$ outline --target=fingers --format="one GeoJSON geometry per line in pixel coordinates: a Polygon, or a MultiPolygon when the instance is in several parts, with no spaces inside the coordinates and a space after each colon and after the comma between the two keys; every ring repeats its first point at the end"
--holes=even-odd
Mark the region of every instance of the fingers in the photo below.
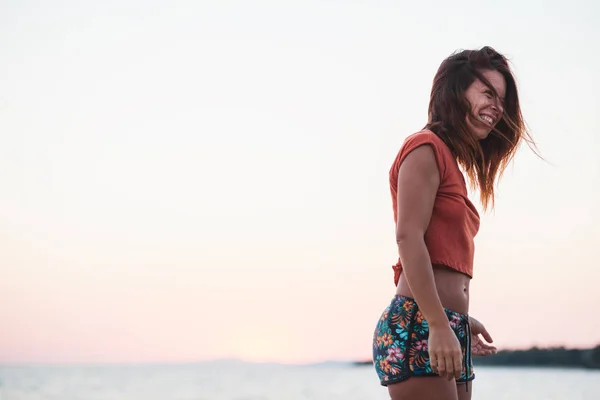
{"type": "Polygon", "coordinates": [[[459,354],[454,353],[445,357],[444,356],[445,369],[445,373],[439,375],[448,380],[457,379],[461,376],[462,372],[462,358],[459,354]]]}
{"type": "Polygon", "coordinates": [[[496,353],[496,349],[494,348],[488,348],[478,347],[474,347],[472,350],[472,354],[476,356],[486,356],[491,355],[496,353]]]}
{"type": "Polygon", "coordinates": [[[451,356],[447,356],[445,357],[446,369],[446,373],[444,377],[445,379],[450,380],[453,378],[454,374],[454,366],[453,357],[451,356]]]}
{"type": "Polygon", "coordinates": [[[477,344],[476,348],[482,351],[485,351],[494,352],[497,350],[495,346],[493,346],[480,342],[481,343],[477,344]]]}
{"type": "Polygon", "coordinates": [[[497,347],[489,345],[481,340],[478,335],[472,335],[472,341],[471,345],[472,349],[472,354],[478,356],[482,356],[489,355],[497,353],[497,347]]]}
{"type": "Polygon", "coordinates": [[[436,357],[436,356],[431,357],[430,362],[433,371],[440,376],[448,380],[457,379],[461,377],[462,371],[462,354],[459,352],[454,352],[454,353],[443,356],[436,357]]]}
{"type": "Polygon", "coordinates": [[[491,336],[485,328],[484,327],[481,333],[485,340],[489,343],[493,343],[493,340],[491,336]]]}
{"type": "Polygon", "coordinates": [[[494,348],[476,348],[472,349],[472,354],[476,356],[486,356],[494,354],[498,353],[496,352],[498,351],[494,348]]]}
{"type": "Polygon", "coordinates": [[[489,356],[490,354],[494,354],[498,352],[498,351],[495,347],[487,346],[477,346],[477,347],[473,349],[473,354],[478,355],[489,356]]]}
{"type": "Polygon", "coordinates": [[[447,370],[446,359],[442,356],[440,356],[437,361],[438,373],[438,375],[442,377],[443,378],[447,378],[447,370]]]}
{"type": "Polygon", "coordinates": [[[438,374],[439,375],[438,363],[438,359],[436,354],[434,354],[430,353],[430,365],[434,373],[438,374]]]}
{"type": "Polygon", "coordinates": [[[455,352],[453,359],[454,367],[454,372],[452,377],[456,379],[459,379],[462,373],[462,352],[455,352]]]}
{"type": "Polygon", "coordinates": [[[491,336],[483,324],[479,321],[472,317],[469,317],[469,322],[472,328],[473,333],[474,335],[481,334],[488,343],[492,343],[493,341],[492,337],[491,336]]]}

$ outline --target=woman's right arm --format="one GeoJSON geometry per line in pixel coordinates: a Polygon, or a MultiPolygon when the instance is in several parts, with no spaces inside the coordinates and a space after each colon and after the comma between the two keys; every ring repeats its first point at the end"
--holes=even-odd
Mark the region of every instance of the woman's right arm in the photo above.
{"type": "Polygon", "coordinates": [[[430,221],[436,195],[440,182],[440,175],[433,150],[430,145],[422,145],[410,152],[402,162],[398,175],[396,238],[403,270],[412,293],[429,326],[428,347],[432,369],[441,376],[449,379],[461,377],[462,369],[462,351],[457,338],[450,326],[437,292],[429,253],[424,240],[425,233],[430,221]]]}

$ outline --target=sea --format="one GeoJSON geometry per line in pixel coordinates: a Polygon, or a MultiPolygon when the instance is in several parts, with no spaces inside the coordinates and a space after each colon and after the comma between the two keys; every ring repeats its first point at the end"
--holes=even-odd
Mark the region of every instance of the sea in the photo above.
{"type": "MultiPolygon", "coordinates": [[[[380,386],[372,366],[355,366],[349,363],[326,363],[313,365],[254,364],[235,361],[216,362],[178,365],[23,366],[0,366],[0,400],[336,400],[368,400],[389,399],[386,388],[380,386]]],[[[600,371],[579,369],[534,368],[478,366],[473,388],[473,399],[500,400],[517,399],[538,400],[600,400],[600,371]]]]}

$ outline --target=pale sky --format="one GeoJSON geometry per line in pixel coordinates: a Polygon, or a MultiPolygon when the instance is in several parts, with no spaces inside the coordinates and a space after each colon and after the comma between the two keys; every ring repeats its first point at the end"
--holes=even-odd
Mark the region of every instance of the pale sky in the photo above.
{"type": "Polygon", "coordinates": [[[476,248],[471,314],[485,323],[500,348],[563,345],[571,347],[599,345],[600,175],[600,75],[600,7],[595,1],[459,2],[337,1],[53,1],[12,0],[0,4],[0,363],[131,362],[178,362],[233,357],[254,361],[309,362],[333,359],[369,358],[374,324],[394,293],[392,265],[397,258],[387,173],[403,139],[424,126],[432,79],[441,61],[455,50],[490,45],[511,58],[519,85],[523,112],[545,161],[539,160],[524,144],[499,186],[495,212],[483,213],[476,248]]]}

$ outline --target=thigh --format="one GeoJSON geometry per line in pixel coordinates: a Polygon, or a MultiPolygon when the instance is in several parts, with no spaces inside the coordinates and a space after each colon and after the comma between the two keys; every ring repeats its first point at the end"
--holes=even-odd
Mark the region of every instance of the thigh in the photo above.
{"type": "Polygon", "coordinates": [[[391,400],[411,400],[415,399],[424,400],[460,400],[457,396],[457,383],[453,380],[449,381],[440,377],[428,376],[423,376],[419,377],[413,376],[407,380],[389,385],[388,389],[391,400]]]}
{"type": "Polygon", "coordinates": [[[459,383],[456,385],[458,397],[458,400],[471,400],[472,390],[473,384],[473,380],[463,383],[459,383]],[[468,392],[467,389],[466,384],[467,386],[468,384],[468,392]]]}

